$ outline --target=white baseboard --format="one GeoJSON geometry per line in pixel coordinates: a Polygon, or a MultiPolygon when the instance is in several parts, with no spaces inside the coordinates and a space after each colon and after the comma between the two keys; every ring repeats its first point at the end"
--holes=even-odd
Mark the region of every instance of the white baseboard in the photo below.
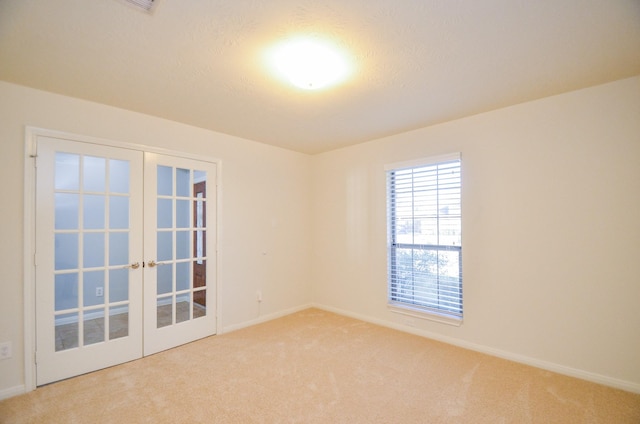
{"type": "Polygon", "coordinates": [[[312,307],[357,319],[374,324],[404,332],[424,337],[460,347],[542,369],[560,374],[569,376],[619,389],[640,394],[640,383],[623,380],[562,365],[510,352],[449,337],[444,336],[427,331],[409,327],[395,323],[374,318],[333,307],[319,304],[313,304],[312,307]]]}
{"type": "Polygon", "coordinates": [[[1,390],[0,391],[0,400],[8,399],[9,398],[26,393],[26,389],[24,385],[19,385],[21,386],[17,386],[1,390]]]}
{"type": "Polygon", "coordinates": [[[309,304],[305,304],[292,308],[259,317],[255,319],[238,324],[223,327],[223,334],[269,321],[288,315],[313,307],[315,305],[309,304]]]}

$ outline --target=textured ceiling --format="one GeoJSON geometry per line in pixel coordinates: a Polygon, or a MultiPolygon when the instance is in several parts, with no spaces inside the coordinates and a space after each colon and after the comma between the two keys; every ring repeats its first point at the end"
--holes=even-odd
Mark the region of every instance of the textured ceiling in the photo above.
{"type": "Polygon", "coordinates": [[[119,0],[0,0],[0,79],[11,82],[128,109],[306,153],[321,152],[506,106],[640,74],[640,0],[267,0],[159,0],[152,14],[139,11],[119,0]],[[262,52],[281,39],[300,33],[329,38],[352,53],[357,67],[351,80],[327,91],[305,91],[290,87],[269,73],[262,62],[262,52]]]}

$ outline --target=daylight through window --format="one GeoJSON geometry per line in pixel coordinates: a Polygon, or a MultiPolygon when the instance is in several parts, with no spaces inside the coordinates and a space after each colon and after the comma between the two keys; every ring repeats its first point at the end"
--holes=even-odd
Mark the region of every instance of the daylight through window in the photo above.
{"type": "Polygon", "coordinates": [[[395,164],[387,168],[388,263],[389,299],[390,305],[458,319],[462,319],[462,256],[461,233],[461,163],[459,153],[404,166],[395,164]]]}

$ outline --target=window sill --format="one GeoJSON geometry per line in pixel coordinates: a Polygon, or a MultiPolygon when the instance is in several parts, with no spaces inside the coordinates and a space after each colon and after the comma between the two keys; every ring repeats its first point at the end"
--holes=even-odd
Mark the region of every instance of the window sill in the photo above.
{"type": "Polygon", "coordinates": [[[417,318],[436,322],[453,326],[459,327],[463,324],[463,319],[442,313],[428,311],[403,305],[402,304],[390,303],[387,308],[392,312],[417,318]]]}

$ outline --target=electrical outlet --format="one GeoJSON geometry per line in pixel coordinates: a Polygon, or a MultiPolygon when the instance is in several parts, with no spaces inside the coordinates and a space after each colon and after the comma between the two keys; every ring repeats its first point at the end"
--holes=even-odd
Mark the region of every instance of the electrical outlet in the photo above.
{"type": "Polygon", "coordinates": [[[0,360],[4,359],[8,359],[12,357],[12,346],[11,342],[2,342],[4,343],[0,343],[0,360]]]}
{"type": "Polygon", "coordinates": [[[104,287],[96,287],[96,297],[102,297],[104,295],[103,288],[104,287]]]}

